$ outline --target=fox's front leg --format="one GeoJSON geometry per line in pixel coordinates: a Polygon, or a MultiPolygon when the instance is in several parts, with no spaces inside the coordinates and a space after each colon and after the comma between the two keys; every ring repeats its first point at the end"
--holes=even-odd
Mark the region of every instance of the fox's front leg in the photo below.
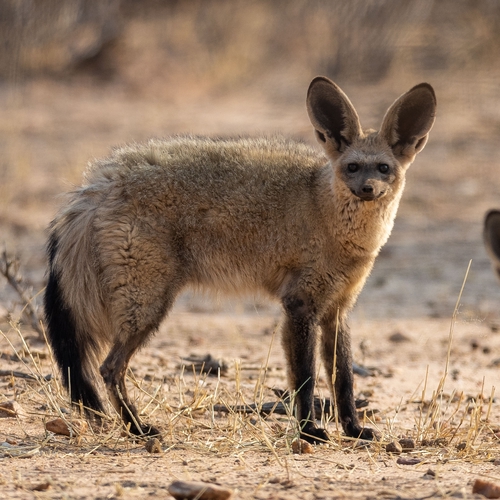
{"type": "Polygon", "coordinates": [[[333,311],[321,320],[322,334],[322,354],[328,381],[332,395],[332,401],[335,399],[341,424],[346,435],[350,437],[371,440],[376,437],[376,433],[370,428],[364,428],[360,425],[356,411],[354,393],[351,345],[349,328],[341,312],[333,311]]]}
{"type": "Polygon", "coordinates": [[[301,438],[313,443],[325,442],[329,440],[327,432],[323,428],[318,428],[315,422],[314,399],[316,344],[318,325],[314,304],[305,294],[300,293],[287,296],[283,301],[286,317],[283,327],[283,334],[282,341],[287,360],[288,376],[290,390],[294,392],[301,438]]]}

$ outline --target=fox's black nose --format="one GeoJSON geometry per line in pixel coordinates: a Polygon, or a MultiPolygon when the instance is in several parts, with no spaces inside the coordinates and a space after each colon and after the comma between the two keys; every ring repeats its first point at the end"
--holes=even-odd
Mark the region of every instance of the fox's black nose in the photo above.
{"type": "Polygon", "coordinates": [[[359,198],[364,201],[372,201],[376,199],[381,196],[384,192],[377,192],[376,187],[370,184],[366,184],[361,186],[357,191],[354,191],[354,194],[359,198]]]}

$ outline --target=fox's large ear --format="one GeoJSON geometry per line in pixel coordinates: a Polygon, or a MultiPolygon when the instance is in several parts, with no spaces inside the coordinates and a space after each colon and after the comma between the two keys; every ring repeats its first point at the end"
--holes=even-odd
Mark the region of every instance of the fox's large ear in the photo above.
{"type": "Polygon", "coordinates": [[[307,109],[310,120],[315,129],[317,139],[329,155],[335,157],[351,144],[353,140],[361,134],[361,128],[358,116],[351,102],[341,89],[333,82],[327,78],[319,76],[313,79],[309,87],[307,95],[307,109]]]}
{"type": "Polygon", "coordinates": [[[436,105],[436,97],[433,89],[428,83],[421,83],[411,89],[396,100],[388,110],[383,120],[379,135],[386,140],[397,158],[406,157],[411,163],[417,153],[424,148],[435,119],[436,105]]]}
{"type": "Polygon", "coordinates": [[[496,271],[500,275],[500,210],[490,210],[485,216],[483,236],[486,249],[490,257],[496,271]]]}

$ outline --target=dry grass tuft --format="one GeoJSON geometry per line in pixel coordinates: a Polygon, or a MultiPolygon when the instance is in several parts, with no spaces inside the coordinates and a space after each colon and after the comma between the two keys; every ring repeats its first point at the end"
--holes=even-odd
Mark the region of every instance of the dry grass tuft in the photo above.
{"type": "MultiPolygon", "coordinates": [[[[137,379],[131,371],[127,380],[135,390],[135,404],[142,409],[143,418],[164,430],[164,451],[179,450],[204,455],[237,456],[244,460],[245,453],[252,452],[266,455],[284,467],[284,457],[293,453],[293,443],[298,437],[297,425],[292,415],[266,416],[258,410],[264,402],[266,365],[263,366],[252,390],[240,388],[243,375],[240,365],[236,363],[232,379],[222,380],[219,376],[215,390],[205,388],[206,375],[187,374],[182,367],[172,378],[177,391],[166,391],[163,381],[137,379]],[[231,410],[252,403],[256,405],[253,413],[231,410]],[[230,411],[221,412],[215,409],[222,405],[230,411]]],[[[27,411],[29,419],[18,419],[18,426],[26,441],[40,449],[63,450],[84,455],[110,451],[123,451],[143,447],[137,437],[125,431],[116,415],[102,415],[103,423],[99,426],[94,423],[82,434],[72,424],[82,418],[78,410],[72,410],[66,394],[56,377],[47,377],[48,373],[57,373],[52,356],[41,356],[30,348],[18,326],[12,325],[11,333],[1,335],[13,352],[22,362],[22,370],[32,376],[31,380],[12,377],[13,396],[27,411]],[[44,431],[46,422],[56,417],[62,419],[73,432],[68,439],[44,431]],[[14,332],[18,339],[11,339],[14,332]]],[[[496,430],[489,420],[494,391],[485,399],[482,389],[475,399],[469,399],[460,393],[444,394],[442,384],[426,399],[427,383],[419,400],[413,400],[406,404],[419,404],[419,416],[412,431],[404,433],[415,442],[415,448],[408,451],[409,455],[430,463],[453,460],[477,461],[492,461],[491,443],[496,430]]],[[[348,439],[332,431],[332,443],[325,445],[333,450],[348,452],[365,452],[374,457],[385,453],[386,443],[402,437],[402,431],[396,424],[400,406],[392,411],[387,409],[384,424],[365,416],[365,424],[376,428],[382,433],[382,439],[368,446],[354,439],[348,439]]],[[[330,415],[323,415],[323,423],[328,426],[332,421],[330,415]]]]}

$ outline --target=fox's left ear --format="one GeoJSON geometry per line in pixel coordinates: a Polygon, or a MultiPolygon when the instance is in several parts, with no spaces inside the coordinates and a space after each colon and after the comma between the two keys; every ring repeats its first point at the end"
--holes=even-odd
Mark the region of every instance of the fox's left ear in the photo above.
{"type": "Polygon", "coordinates": [[[395,157],[412,161],[417,153],[424,148],[435,119],[436,105],[436,97],[432,86],[426,83],[421,83],[411,89],[396,100],[388,110],[382,122],[379,135],[384,138],[392,149],[395,157]]]}

